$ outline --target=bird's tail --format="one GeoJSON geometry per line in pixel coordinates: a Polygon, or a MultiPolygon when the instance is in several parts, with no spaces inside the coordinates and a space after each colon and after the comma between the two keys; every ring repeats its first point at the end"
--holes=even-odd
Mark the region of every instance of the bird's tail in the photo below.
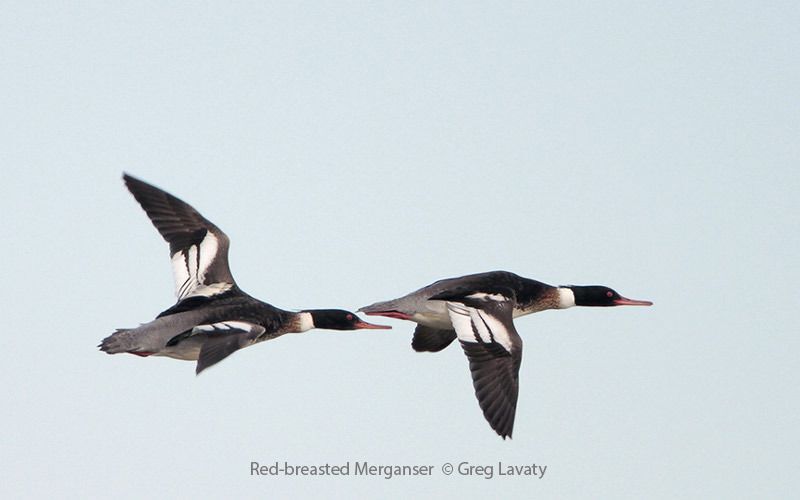
{"type": "Polygon", "coordinates": [[[135,349],[133,336],[131,333],[136,329],[117,329],[115,333],[103,339],[98,346],[100,350],[109,354],[115,354],[129,352],[133,352],[135,349]]]}

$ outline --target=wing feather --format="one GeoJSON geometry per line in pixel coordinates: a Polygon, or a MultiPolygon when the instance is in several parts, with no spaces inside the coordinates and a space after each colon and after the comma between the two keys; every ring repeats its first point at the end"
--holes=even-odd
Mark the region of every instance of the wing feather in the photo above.
{"type": "Polygon", "coordinates": [[[265,330],[263,326],[242,321],[224,321],[211,324],[200,325],[170,340],[167,345],[175,344],[189,337],[199,337],[203,339],[196,367],[196,374],[198,374],[229,356],[234,352],[238,350],[256,343],[265,330]]]}
{"type": "Polygon", "coordinates": [[[473,295],[460,302],[453,299],[447,301],[448,312],[460,342],[469,362],[476,397],[487,421],[494,430],[503,438],[512,437],[519,387],[519,372],[522,354],[522,341],[514,327],[512,317],[513,299],[500,295],[481,294],[480,296],[473,295]]]}
{"type": "Polygon", "coordinates": [[[229,240],[225,233],[205,218],[191,206],[174,196],[145,182],[126,174],[122,176],[129,190],[142,207],[165,241],[169,243],[176,293],[179,300],[195,296],[210,296],[230,290],[235,284],[229,268],[228,259],[229,240]]]}
{"type": "Polygon", "coordinates": [[[454,330],[437,329],[419,324],[415,329],[412,341],[412,348],[418,352],[436,352],[440,351],[452,343],[456,338],[456,334],[454,330]]]}

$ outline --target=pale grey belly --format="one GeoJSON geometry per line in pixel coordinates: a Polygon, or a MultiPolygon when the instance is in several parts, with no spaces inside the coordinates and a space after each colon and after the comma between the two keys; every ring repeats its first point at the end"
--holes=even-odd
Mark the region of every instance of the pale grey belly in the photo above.
{"type": "Polygon", "coordinates": [[[169,357],[174,359],[187,360],[193,361],[198,359],[204,338],[196,337],[190,337],[173,346],[166,346],[162,349],[154,354],[156,356],[162,356],[169,357]]]}
{"type": "Polygon", "coordinates": [[[433,328],[440,329],[453,329],[452,324],[444,301],[434,300],[424,301],[424,306],[412,315],[411,319],[416,323],[433,328]]]}

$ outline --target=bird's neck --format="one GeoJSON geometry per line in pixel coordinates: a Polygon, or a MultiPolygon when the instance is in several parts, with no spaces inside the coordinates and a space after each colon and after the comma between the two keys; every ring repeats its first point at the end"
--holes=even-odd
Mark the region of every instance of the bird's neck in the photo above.
{"type": "Polygon", "coordinates": [[[558,309],[566,309],[572,307],[576,305],[574,292],[571,288],[567,287],[557,287],[558,299],[558,309]]]}
{"type": "Polygon", "coordinates": [[[312,312],[308,311],[301,311],[296,314],[294,323],[293,328],[293,333],[301,333],[315,328],[314,318],[312,312]]]}

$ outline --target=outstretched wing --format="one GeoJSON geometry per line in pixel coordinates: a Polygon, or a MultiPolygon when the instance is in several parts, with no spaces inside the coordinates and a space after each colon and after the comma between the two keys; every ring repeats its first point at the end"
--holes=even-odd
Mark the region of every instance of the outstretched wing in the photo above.
{"type": "Polygon", "coordinates": [[[512,316],[513,298],[498,294],[475,293],[459,299],[448,299],[447,306],[449,315],[463,349],[468,358],[476,396],[486,419],[494,430],[504,439],[512,435],[519,389],[519,372],[522,355],[522,340],[514,328],[512,316]]]}
{"type": "Polygon", "coordinates": [[[125,173],[123,177],[129,190],[140,204],[162,237],[169,243],[177,296],[179,301],[194,296],[210,296],[230,290],[235,284],[229,268],[228,259],[229,239],[223,232],[188,204],[166,192],[125,173]]]}
{"type": "Polygon", "coordinates": [[[254,344],[265,331],[263,326],[243,321],[234,320],[230,321],[223,321],[211,324],[199,325],[188,331],[174,337],[167,342],[167,346],[175,345],[190,337],[202,338],[203,340],[196,367],[196,374],[221,361],[237,350],[254,344]]]}

